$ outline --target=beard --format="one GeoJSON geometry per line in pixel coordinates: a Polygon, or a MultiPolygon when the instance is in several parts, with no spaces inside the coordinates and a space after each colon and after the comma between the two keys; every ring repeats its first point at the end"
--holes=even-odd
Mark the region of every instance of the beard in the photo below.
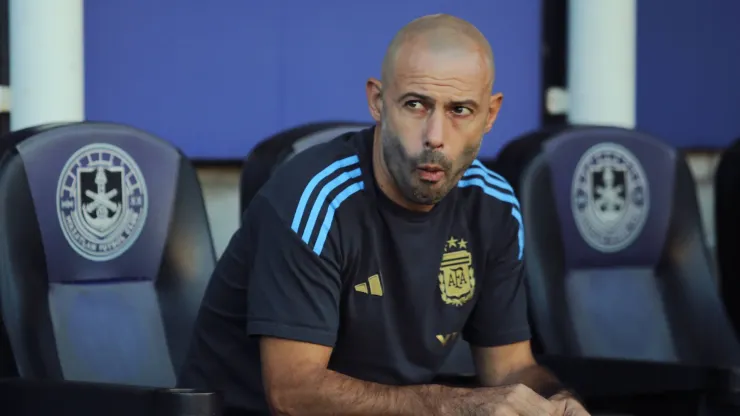
{"type": "Polygon", "coordinates": [[[405,149],[399,136],[393,132],[389,130],[386,123],[381,123],[382,152],[385,163],[391,177],[403,197],[409,202],[419,205],[433,205],[439,202],[455,187],[467,168],[471,165],[477,155],[480,145],[466,147],[460,157],[456,160],[450,160],[442,152],[429,149],[425,149],[417,155],[411,155],[405,149]],[[432,164],[440,166],[444,174],[442,179],[438,182],[434,183],[423,181],[418,174],[418,166],[423,164],[432,164]]]}

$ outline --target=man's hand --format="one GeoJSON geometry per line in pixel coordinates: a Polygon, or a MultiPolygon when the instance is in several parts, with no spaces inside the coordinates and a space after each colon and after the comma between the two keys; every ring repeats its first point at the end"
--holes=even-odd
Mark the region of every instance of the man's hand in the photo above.
{"type": "Polygon", "coordinates": [[[537,364],[532,354],[529,341],[517,343],[495,347],[473,347],[474,355],[479,378],[483,385],[489,386],[506,385],[520,383],[528,386],[541,396],[550,397],[549,402],[556,407],[554,412],[549,414],[559,416],[591,416],[572,394],[564,390],[560,393],[552,394],[562,389],[562,385],[554,374],[545,368],[537,364]]]}
{"type": "Polygon", "coordinates": [[[493,415],[498,416],[546,416],[561,415],[558,411],[558,404],[547,400],[523,384],[516,384],[507,386],[473,389],[449,401],[443,402],[439,415],[460,416],[464,415],[485,416],[493,415]]]}
{"type": "Polygon", "coordinates": [[[561,392],[549,398],[550,402],[556,406],[557,410],[553,415],[562,416],[591,416],[585,409],[580,402],[575,399],[569,392],[561,392]]]}

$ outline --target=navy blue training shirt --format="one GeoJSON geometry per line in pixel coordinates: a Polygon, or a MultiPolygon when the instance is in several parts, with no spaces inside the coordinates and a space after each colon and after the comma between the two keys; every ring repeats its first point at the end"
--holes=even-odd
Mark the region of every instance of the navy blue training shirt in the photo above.
{"type": "Polygon", "coordinates": [[[239,228],[215,269],[201,307],[188,359],[180,378],[180,386],[223,390],[227,406],[250,411],[268,411],[262,385],[258,340],[260,336],[278,337],[334,347],[328,368],[362,380],[394,385],[431,383],[460,335],[474,346],[498,346],[530,339],[522,272],[523,234],[519,205],[508,182],[476,161],[466,172],[456,188],[428,213],[411,212],[393,203],[376,186],[372,168],[373,128],[306,149],[276,171],[251,203],[239,228]]]}

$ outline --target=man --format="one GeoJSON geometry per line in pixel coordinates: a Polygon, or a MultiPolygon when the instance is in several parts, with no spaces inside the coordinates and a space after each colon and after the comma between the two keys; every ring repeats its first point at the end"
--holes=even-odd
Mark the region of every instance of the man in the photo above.
{"type": "Polygon", "coordinates": [[[383,63],[381,80],[370,79],[366,86],[369,109],[378,126],[304,151],[276,172],[250,204],[241,229],[237,231],[215,271],[202,306],[188,363],[181,377],[181,385],[225,391],[227,405],[256,414],[303,415],[588,415],[581,405],[532,356],[522,273],[523,233],[518,203],[506,181],[475,160],[484,134],[492,128],[502,102],[502,94],[491,95],[495,65],[489,43],[473,25],[445,14],[419,18],[402,29],[392,41],[383,63]],[[430,384],[460,334],[471,343],[482,388],[470,389],[444,387],[430,384]]]}

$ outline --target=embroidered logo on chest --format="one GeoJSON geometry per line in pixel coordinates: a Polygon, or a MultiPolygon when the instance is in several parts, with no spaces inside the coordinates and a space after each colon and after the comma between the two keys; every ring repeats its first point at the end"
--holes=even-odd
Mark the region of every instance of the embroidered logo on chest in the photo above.
{"type": "Polygon", "coordinates": [[[467,249],[467,241],[463,239],[458,239],[451,237],[446,243],[439,271],[438,277],[441,296],[444,303],[459,307],[465,304],[473,298],[475,289],[475,280],[472,255],[467,249]]]}

